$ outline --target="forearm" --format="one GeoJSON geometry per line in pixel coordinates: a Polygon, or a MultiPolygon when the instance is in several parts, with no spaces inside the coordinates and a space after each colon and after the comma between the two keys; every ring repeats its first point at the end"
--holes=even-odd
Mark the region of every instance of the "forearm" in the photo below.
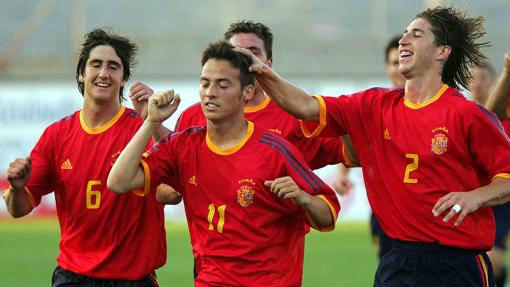
{"type": "Polygon", "coordinates": [[[330,226],[335,224],[333,217],[332,212],[328,204],[323,200],[319,197],[307,194],[307,202],[301,206],[304,208],[307,215],[312,222],[320,228],[330,226]]]}
{"type": "Polygon", "coordinates": [[[508,93],[510,89],[510,70],[504,68],[502,73],[499,78],[494,89],[490,94],[486,106],[488,110],[496,114],[500,119],[504,119],[506,116],[506,111],[508,104],[508,93]]]}
{"type": "Polygon", "coordinates": [[[162,124],[156,129],[157,130],[153,133],[152,137],[154,141],[154,142],[158,142],[161,138],[172,132],[171,130],[167,128],[162,124]]]}
{"type": "Polygon", "coordinates": [[[282,78],[271,69],[268,68],[264,73],[257,74],[257,81],[269,97],[274,101],[282,108],[297,118],[308,121],[319,121],[320,109],[318,101],[299,88],[288,82],[282,78]]]}
{"type": "Polygon", "coordinates": [[[27,193],[25,190],[15,190],[11,187],[5,194],[4,192],[4,198],[6,202],[7,209],[11,216],[15,218],[21,217],[31,212],[33,208],[27,193]]]}
{"type": "Polygon", "coordinates": [[[488,206],[493,206],[503,204],[510,200],[510,179],[506,178],[497,177],[489,184],[485,186],[478,188],[472,191],[479,193],[482,197],[481,203],[481,207],[488,206]]]}
{"type": "Polygon", "coordinates": [[[144,185],[144,172],[139,166],[141,158],[147,144],[159,125],[150,121],[146,120],[135,135],[121,153],[110,172],[107,183],[109,189],[117,193],[125,193],[138,188],[142,188],[144,185]]]}

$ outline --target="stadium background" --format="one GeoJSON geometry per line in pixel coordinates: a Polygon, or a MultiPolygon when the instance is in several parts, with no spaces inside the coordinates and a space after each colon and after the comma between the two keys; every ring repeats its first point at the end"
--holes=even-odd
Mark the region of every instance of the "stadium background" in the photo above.
{"type": "MultiPolygon", "coordinates": [[[[414,15],[425,8],[436,5],[438,1],[354,0],[273,0],[248,1],[240,0],[135,1],[65,0],[0,0],[0,174],[4,173],[8,163],[16,157],[23,157],[27,155],[47,125],[79,108],[82,100],[75,83],[75,70],[79,45],[85,33],[95,27],[109,26],[121,34],[130,36],[139,46],[138,62],[131,80],[141,80],[157,90],[172,88],[182,94],[184,100],[178,112],[198,100],[197,88],[200,71],[199,55],[207,44],[220,38],[231,22],[246,19],[263,22],[271,28],[275,37],[273,49],[274,67],[282,75],[311,93],[331,95],[348,93],[373,86],[388,86],[384,70],[384,46],[391,37],[401,34],[414,15]]],[[[356,169],[351,176],[356,188],[349,196],[341,198],[342,210],[337,229],[333,235],[312,233],[308,240],[305,264],[305,286],[369,286],[375,265],[375,253],[370,246],[366,222],[369,212],[360,172],[356,169]],[[359,277],[360,281],[344,280],[359,277]]],[[[0,286],[38,286],[47,285],[57,252],[58,232],[57,223],[54,219],[54,198],[47,195],[42,204],[30,218],[15,221],[6,217],[5,203],[0,203],[0,237],[4,242],[0,248],[0,278],[8,278],[0,286]],[[26,276],[16,276],[16,270],[28,263],[41,260],[41,267],[33,277],[43,276],[43,283],[29,283],[26,276]],[[41,246],[31,253],[27,245],[41,246]],[[34,238],[47,238],[48,242],[34,238]]],[[[442,1],[457,7],[467,8],[470,16],[485,16],[486,40],[492,43],[485,51],[498,73],[501,69],[503,52],[510,50],[510,34],[508,16],[510,4],[507,0],[465,1],[442,1]]],[[[181,206],[166,208],[169,225],[169,264],[162,269],[163,283],[165,274],[172,278],[182,276],[172,272],[181,270],[187,279],[190,265],[180,264],[174,256],[185,252],[184,262],[189,262],[188,240],[181,206]],[[183,240],[175,244],[173,234],[183,240]]],[[[317,171],[329,183],[333,182],[336,170],[334,166],[317,171]]],[[[176,116],[164,124],[173,129],[176,116]]]]}

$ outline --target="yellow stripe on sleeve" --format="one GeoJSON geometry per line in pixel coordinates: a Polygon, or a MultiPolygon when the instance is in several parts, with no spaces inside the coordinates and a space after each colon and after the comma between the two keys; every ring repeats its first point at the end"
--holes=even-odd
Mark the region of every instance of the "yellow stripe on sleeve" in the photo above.
{"type": "Polygon", "coordinates": [[[319,96],[313,96],[314,98],[318,100],[319,104],[320,111],[319,122],[319,126],[317,126],[313,132],[310,132],[304,123],[301,120],[301,128],[303,133],[306,138],[310,138],[317,137],[323,130],[326,126],[327,122],[326,121],[326,105],[324,100],[323,97],[319,96]]]}
{"type": "Polygon", "coordinates": [[[150,170],[148,165],[143,159],[140,161],[143,168],[144,175],[144,187],[143,191],[142,189],[133,190],[133,193],[139,196],[143,196],[141,197],[148,195],[150,192],[150,170]]]}

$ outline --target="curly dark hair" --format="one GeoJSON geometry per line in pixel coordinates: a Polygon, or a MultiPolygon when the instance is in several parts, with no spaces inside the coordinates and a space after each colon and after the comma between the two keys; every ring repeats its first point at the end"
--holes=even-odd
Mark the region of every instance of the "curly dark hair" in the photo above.
{"type": "Polygon", "coordinates": [[[231,24],[228,29],[224,34],[224,39],[228,41],[234,34],[241,33],[250,33],[254,34],[261,39],[264,43],[264,47],[266,51],[268,59],[272,59],[272,53],[273,35],[270,29],[265,25],[261,23],[257,22],[243,20],[243,21],[236,22],[231,24]]]}
{"type": "MultiPolygon", "coordinates": [[[[123,80],[126,81],[131,77],[131,68],[133,68],[136,63],[135,56],[138,49],[136,45],[127,38],[119,35],[113,32],[113,29],[109,28],[97,28],[86,34],[84,38],[85,38],[80,51],[79,59],[76,70],[76,80],[79,90],[82,95],[84,94],[84,84],[79,80],[79,76],[83,75],[87,61],[93,48],[102,45],[107,45],[112,47],[121,60],[123,67],[123,80]]],[[[119,93],[119,102],[125,100],[123,93],[123,87],[121,87],[119,93]]]]}
{"type": "Polygon", "coordinates": [[[484,17],[468,18],[466,12],[458,10],[452,7],[443,7],[439,6],[434,8],[426,10],[416,15],[415,19],[420,18],[427,20],[435,37],[435,46],[446,45],[451,47],[451,52],[447,60],[444,64],[442,72],[442,81],[451,87],[458,89],[461,86],[469,91],[469,83],[472,77],[470,67],[484,65],[488,58],[482,53],[481,48],[489,46],[489,42],[477,42],[478,39],[484,36],[486,32],[483,26],[484,17]]]}
{"type": "Polygon", "coordinates": [[[240,52],[235,51],[233,46],[229,43],[225,41],[219,41],[209,45],[203,52],[201,61],[202,67],[209,59],[216,59],[225,60],[229,62],[235,68],[240,69],[240,75],[241,89],[249,85],[253,85],[255,82],[255,77],[254,73],[249,71],[249,67],[251,66],[253,62],[250,56],[240,52]]]}

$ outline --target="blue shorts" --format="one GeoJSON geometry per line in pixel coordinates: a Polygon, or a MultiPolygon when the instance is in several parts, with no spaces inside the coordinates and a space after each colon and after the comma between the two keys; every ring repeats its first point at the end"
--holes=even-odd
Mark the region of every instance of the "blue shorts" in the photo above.
{"type": "Polygon", "coordinates": [[[506,250],[507,246],[507,240],[510,228],[510,202],[500,205],[494,206],[493,209],[494,214],[496,223],[496,235],[495,239],[494,246],[504,250],[506,250]]]}
{"type": "Polygon", "coordinates": [[[489,258],[484,251],[476,250],[467,250],[449,247],[428,243],[416,243],[394,240],[393,249],[381,259],[375,277],[374,286],[379,287],[401,287],[405,286],[422,287],[494,287],[494,281],[492,269],[489,258]]]}
{"type": "Polygon", "coordinates": [[[118,280],[102,279],[94,278],[82,275],[63,269],[58,265],[53,272],[52,281],[52,287],[70,286],[91,287],[107,286],[116,287],[159,287],[156,277],[155,273],[143,279],[130,281],[131,280],[118,280]]]}
{"type": "Polygon", "coordinates": [[[371,233],[373,241],[378,247],[378,253],[379,259],[381,258],[392,249],[393,239],[389,237],[388,236],[383,230],[380,225],[374,214],[372,212],[370,220],[371,233]]]}

